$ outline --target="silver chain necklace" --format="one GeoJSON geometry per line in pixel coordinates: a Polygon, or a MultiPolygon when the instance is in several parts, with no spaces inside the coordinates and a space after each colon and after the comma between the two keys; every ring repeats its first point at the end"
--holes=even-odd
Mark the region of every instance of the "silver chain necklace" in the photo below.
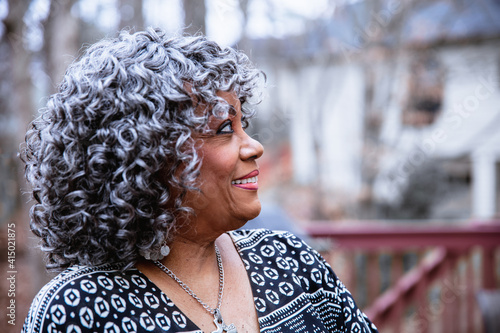
{"type": "Polygon", "coordinates": [[[238,333],[234,324],[226,325],[223,319],[221,314],[220,309],[222,302],[224,286],[224,271],[221,256],[217,245],[215,245],[215,249],[218,266],[219,274],[219,288],[217,304],[215,310],[203,301],[181,280],[168,268],[159,261],[152,262],[170,277],[179,284],[182,289],[202,305],[204,309],[214,316],[214,323],[218,329],[211,333],[221,333],[225,332],[232,333],[238,333]]]}

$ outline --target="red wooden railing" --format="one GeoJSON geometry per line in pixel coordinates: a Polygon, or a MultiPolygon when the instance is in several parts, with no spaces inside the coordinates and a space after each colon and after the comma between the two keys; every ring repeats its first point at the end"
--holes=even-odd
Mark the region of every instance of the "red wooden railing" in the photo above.
{"type": "Polygon", "coordinates": [[[384,332],[432,332],[475,333],[483,331],[483,322],[476,300],[477,292],[484,289],[500,288],[499,270],[500,222],[437,225],[426,223],[349,222],[349,223],[324,222],[308,223],[306,229],[309,235],[314,238],[321,252],[336,270],[340,261],[341,278],[357,299],[364,299],[364,310],[374,323],[384,332]],[[404,273],[402,257],[410,252],[419,258],[418,263],[404,273]],[[367,258],[364,269],[353,262],[356,255],[362,255],[367,258]],[[384,267],[379,264],[382,255],[391,255],[391,264],[384,267]],[[389,286],[381,289],[381,281],[384,276],[390,280],[389,286]],[[365,286],[358,282],[365,280],[365,286]]]}

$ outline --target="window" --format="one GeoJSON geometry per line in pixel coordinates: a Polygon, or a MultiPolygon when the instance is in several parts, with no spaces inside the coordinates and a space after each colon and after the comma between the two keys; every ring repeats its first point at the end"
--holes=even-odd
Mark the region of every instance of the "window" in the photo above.
{"type": "Polygon", "coordinates": [[[443,84],[444,72],[440,63],[434,55],[424,53],[416,56],[410,66],[409,87],[407,100],[404,104],[403,116],[402,123],[409,126],[420,127],[432,124],[441,110],[443,94],[443,84]]]}

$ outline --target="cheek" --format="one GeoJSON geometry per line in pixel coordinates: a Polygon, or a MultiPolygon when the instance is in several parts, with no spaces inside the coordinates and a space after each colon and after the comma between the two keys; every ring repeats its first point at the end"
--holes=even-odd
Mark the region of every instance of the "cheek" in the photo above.
{"type": "Polygon", "coordinates": [[[203,159],[201,170],[201,176],[206,180],[212,182],[216,180],[220,181],[224,179],[231,179],[234,172],[237,160],[230,152],[225,153],[221,153],[206,155],[204,156],[209,156],[203,159]]]}
{"type": "Polygon", "coordinates": [[[198,198],[198,200],[209,202],[215,199],[221,199],[231,182],[231,171],[230,164],[225,162],[224,156],[218,157],[213,155],[209,158],[205,158],[200,170],[199,183],[200,188],[203,194],[201,195],[204,199],[198,198]]]}

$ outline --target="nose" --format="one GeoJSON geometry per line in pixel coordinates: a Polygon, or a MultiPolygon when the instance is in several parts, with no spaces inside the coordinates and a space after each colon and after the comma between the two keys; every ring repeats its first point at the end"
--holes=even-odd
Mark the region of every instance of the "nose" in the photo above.
{"type": "Polygon", "coordinates": [[[264,152],[264,148],[260,142],[252,138],[246,133],[244,133],[244,139],[240,148],[240,158],[245,161],[248,160],[254,160],[260,158],[264,152]]]}

